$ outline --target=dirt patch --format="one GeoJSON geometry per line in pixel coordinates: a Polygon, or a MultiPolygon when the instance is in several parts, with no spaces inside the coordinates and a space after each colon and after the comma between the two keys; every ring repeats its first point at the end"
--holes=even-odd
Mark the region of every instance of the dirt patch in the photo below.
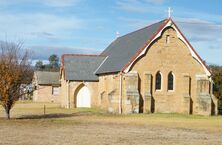
{"type": "Polygon", "coordinates": [[[86,145],[90,144],[99,145],[123,145],[125,144],[130,145],[139,144],[143,145],[152,144],[178,144],[187,145],[191,144],[200,145],[207,144],[214,145],[212,144],[218,145],[222,144],[221,138],[222,134],[221,132],[210,132],[201,130],[197,130],[182,128],[172,128],[155,125],[136,125],[120,123],[112,123],[95,120],[91,122],[87,121],[86,122],[82,121],[77,122],[75,119],[68,122],[68,120],[57,120],[43,119],[41,120],[23,120],[1,121],[0,124],[0,144],[5,145],[9,144],[22,145],[73,145],[71,144],[80,145],[86,145]]]}
{"type": "MultiPolygon", "coordinates": [[[[103,113],[97,110],[89,109],[90,110],[82,109],[63,109],[53,106],[48,107],[46,116],[42,114],[42,105],[34,104],[34,108],[32,104],[20,104],[12,110],[13,119],[9,121],[2,118],[0,118],[0,145],[131,145],[164,144],[179,145],[177,144],[186,145],[194,144],[192,145],[222,145],[222,117],[189,116],[177,114],[158,114],[118,115],[114,115],[103,113]]],[[[4,112],[0,109],[0,117],[4,117],[4,112]]]]}

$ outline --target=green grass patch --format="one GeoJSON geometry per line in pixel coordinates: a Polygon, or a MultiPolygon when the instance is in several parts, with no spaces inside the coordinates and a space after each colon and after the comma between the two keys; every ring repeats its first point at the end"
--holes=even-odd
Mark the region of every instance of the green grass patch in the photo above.
{"type": "MultiPolygon", "coordinates": [[[[137,125],[154,125],[171,127],[188,128],[192,128],[205,129],[207,128],[217,130],[219,129],[222,130],[222,116],[211,116],[191,115],[175,113],[164,113],[144,114],[112,114],[98,108],[75,108],[69,109],[61,108],[58,104],[50,103],[30,103],[27,102],[23,103],[19,103],[15,105],[11,112],[12,119],[18,122],[34,122],[32,123],[38,122],[62,124],[69,124],[92,123],[110,123],[114,124],[137,125]],[[45,113],[44,112],[44,105],[46,106],[45,113]]],[[[6,120],[1,118],[5,117],[5,111],[0,107],[0,118],[1,122],[6,120]]]]}

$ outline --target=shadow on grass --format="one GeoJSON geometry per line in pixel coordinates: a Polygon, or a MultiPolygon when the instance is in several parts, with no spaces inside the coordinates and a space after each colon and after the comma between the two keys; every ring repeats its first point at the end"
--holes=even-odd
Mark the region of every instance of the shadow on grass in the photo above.
{"type": "Polygon", "coordinates": [[[21,117],[15,118],[18,119],[22,120],[25,119],[48,119],[63,118],[73,117],[82,116],[86,116],[91,114],[93,113],[87,112],[77,112],[75,113],[70,114],[60,113],[47,114],[43,115],[45,114],[39,115],[22,115],[21,117]]]}

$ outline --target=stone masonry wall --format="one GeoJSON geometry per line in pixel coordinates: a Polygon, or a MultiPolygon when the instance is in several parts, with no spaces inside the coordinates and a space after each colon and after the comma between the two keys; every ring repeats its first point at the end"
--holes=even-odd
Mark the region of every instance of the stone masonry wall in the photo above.
{"type": "Polygon", "coordinates": [[[198,61],[193,58],[189,50],[185,44],[178,38],[175,30],[171,28],[166,28],[161,37],[152,44],[144,56],[137,61],[132,68],[132,71],[137,71],[140,79],[140,83],[141,87],[140,92],[144,101],[144,112],[151,112],[150,102],[151,98],[146,96],[152,94],[154,105],[153,107],[155,112],[181,112],[190,113],[191,111],[195,114],[200,114],[198,109],[199,103],[197,93],[197,85],[196,74],[205,74],[204,70],[198,61]],[[167,77],[171,70],[174,75],[174,91],[167,91],[167,77]],[[155,89],[155,76],[158,71],[160,71],[162,75],[162,89],[157,91],[155,89]],[[146,72],[149,72],[150,76],[148,77],[152,77],[152,85],[147,82],[147,77],[146,72]],[[166,39],[169,36],[169,41],[167,44],[166,39]],[[183,75],[186,74],[187,78],[183,75]],[[150,92],[150,86],[152,87],[150,92]],[[190,105],[192,101],[192,107],[190,105]]]}
{"type": "Polygon", "coordinates": [[[36,102],[51,102],[60,103],[61,101],[60,95],[61,91],[61,88],[59,91],[59,95],[53,95],[52,92],[52,86],[48,85],[37,85],[37,90],[34,91],[33,96],[33,101],[36,102]]]}

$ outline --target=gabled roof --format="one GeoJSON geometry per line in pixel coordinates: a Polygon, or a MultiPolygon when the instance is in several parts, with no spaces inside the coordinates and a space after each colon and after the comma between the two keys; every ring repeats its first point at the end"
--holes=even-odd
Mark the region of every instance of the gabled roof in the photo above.
{"type": "Polygon", "coordinates": [[[162,26],[168,21],[166,20],[164,20],[146,27],[133,32],[118,38],[107,47],[101,54],[102,55],[108,56],[106,60],[104,62],[98,69],[96,72],[96,74],[100,74],[112,72],[117,72],[121,71],[124,66],[132,59],[134,55],[138,53],[142,47],[146,44],[148,40],[152,38],[153,36],[158,30],[162,26]]]}
{"type": "Polygon", "coordinates": [[[40,85],[58,85],[60,84],[59,77],[59,72],[53,72],[41,71],[38,71],[34,72],[34,74],[35,76],[37,81],[36,83],[40,85]]]}
{"type": "Polygon", "coordinates": [[[167,27],[172,27],[176,30],[178,38],[184,42],[187,46],[193,58],[197,60],[202,66],[205,71],[207,76],[210,76],[211,74],[209,70],[201,58],[194,49],[189,42],[185,37],[171,18],[169,18],[146,27],[125,35],[118,38],[113,42],[99,55],[86,55],[70,54],[66,54],[62,56],[62,70],[64,70],[66,80],[93,81],[97,81],[98,77],[97,75],[101,74],[121,72],[127,73],[130,69],[132,65],[136,62],[136,60],[143,56],[151,44],[158,38],[162,35],[163,30],[167,27]]]}
{"type": "Polygon", "coordinates": [[[107,56],[106,60],[102,63],[100,67],[97,69],[96,74],[100,74],[116,72],[128,72],[133,63],[141,56],[145,54],[146,51],[152,43],[156,39],[161,36],[162,31],[167,27],[173,27],[177,32],[178,37],[186,44],[193,58],[197,60],[201,65],[205,71],[207,76],[211,76],[211,72],[189,42],[185,37],[171,18],[170,18],[159,22],[133,32],[118,38],[107,47],[101,54],[107,56]]]}
{"type": "Polygon", "coordinates": [[[94,55],[89,55],[71,54],[64,54],[62,57],[62,64],[63,70],[65,74],[65,80],[85,81],[98,81],[98,76],[94,73],[106,57],[102,56],[94,55]]]}

